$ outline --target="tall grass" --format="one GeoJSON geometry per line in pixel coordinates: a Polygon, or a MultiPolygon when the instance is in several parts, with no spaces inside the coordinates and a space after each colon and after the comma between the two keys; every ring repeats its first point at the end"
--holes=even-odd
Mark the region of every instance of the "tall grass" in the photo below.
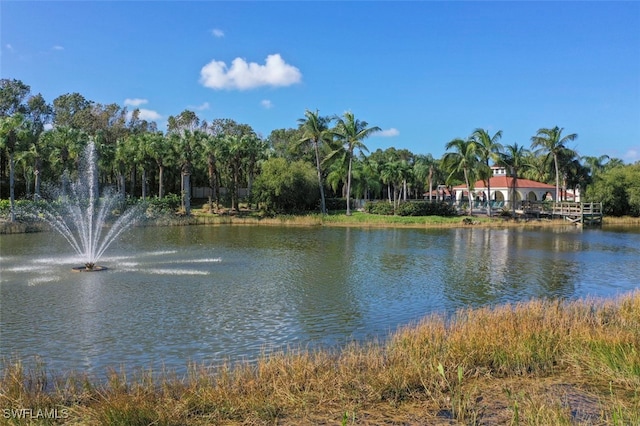
{"type": "MultiPolygon", "coordinates": [[[[489,308],[463,309],[452,316],[432,315],[417,323],[400,329],[383,342],[353,343],[339,350],[292,350],[264,356],[255,363],[226,364],[218,366],[191,365],[183,378],[167,372],[142,371],[132,376],[123,371],[109,371],[106,382],[93,382],[80,374],[52,377],[42,366],[27,372],[19,360],[5,361],[0,380],[0,409],[29,409],[64,408],[69,416],[54,420],[58,423],[99,425],[270,424],[372,424],[391,423],[414,424],[580,424],[631,425],[640,423],[640,290],[611,300],[551,301],[538,300],[489,308]]],[[[23,420],[3,419],[18,424],[23,420]]]]}

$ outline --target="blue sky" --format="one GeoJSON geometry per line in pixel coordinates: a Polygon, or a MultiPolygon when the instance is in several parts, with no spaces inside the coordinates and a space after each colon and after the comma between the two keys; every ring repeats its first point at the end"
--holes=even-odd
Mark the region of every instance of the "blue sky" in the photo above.
{"type": "Polygon", "coordinates": [[[32,93],[41,93],[49,103],[62,94],[78,92],[93,102],[139,108],[163,130],[168,117],[190,108],[202,119],[228,118],[250,125],[265,138],[274,129],[295,127],[307,108],[328,116],[350,111],[359,119],[384,130],[364,141],[370,151],[391,146],[440,157],[446,143],[482,127],[492,133],[503,130],[502,143],[528,146],[538,128],[558,126],[579,137],[569,145],[581,155],[608,155],[629,162],[640,161],[640,2],[595,1],[591,2],[375,1],[280,1],[192,1],[1,1],[0,68],[1,78],[16,78],[31,86],[32,93]]]}

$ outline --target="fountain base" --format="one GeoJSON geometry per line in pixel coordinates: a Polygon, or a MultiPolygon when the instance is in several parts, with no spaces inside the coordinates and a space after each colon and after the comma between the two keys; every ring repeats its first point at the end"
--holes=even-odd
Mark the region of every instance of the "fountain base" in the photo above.
{"type": "Polygon", "coordinates": [[[107,270],[108,268],[104,266],[99,266],[97,265],[90,268],[85,266],[72,267],[72,271],[75,272],[98,272],[107,270]]]}

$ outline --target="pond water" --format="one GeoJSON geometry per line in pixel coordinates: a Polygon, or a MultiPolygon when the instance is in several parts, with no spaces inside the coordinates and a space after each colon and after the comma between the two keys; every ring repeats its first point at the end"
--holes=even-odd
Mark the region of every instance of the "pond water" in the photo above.
{"type": "Polygon", "coordinates": [[[110,268],[100,273],[73,273],[70,268],[81,264],[65,241],[55,233],[0,235],[0,358],[29,360],[41,356],[50,372],[80,371],[101,375],[110,367],[166,369],[183,373],[189,363],[216,364],[228,360],[255,360],[261,353],[289,347],[335,347],[354,340],[382,337],[433,312],[451,313],[462,307],[491,305],[540,298],[613,297],[640,287],[640,228],[580,229],[573,227],[534,230],[473,228],[445,229],[385,229],[243,226],[188,226],[132,229],[111,246],[99,263],[110,268]]]}

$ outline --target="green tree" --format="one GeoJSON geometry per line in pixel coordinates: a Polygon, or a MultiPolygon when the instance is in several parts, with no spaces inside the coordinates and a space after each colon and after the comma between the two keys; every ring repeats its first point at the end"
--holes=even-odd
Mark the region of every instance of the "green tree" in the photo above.
{"type": "Polygon", "coordinates": [[[433,191],[434,178],[436,174],[437,162],[430,153],[426,155],[417,155],[413,167],[413,174],[416,180],[420,184],[419,188],[424,188],[424,184],[426,181],[429,196],[429,200],[431,203],[431,195],[433,191]]]}
{"type": "Polygon", "coordinates": [[[336,123],[335,129],[331,132],[336,136],[338,142],[342,144],[347,155],[348,168],[347,175],[347,186],[346,191],[347,205],[346,214],[351,216],[350,205],[350,200],[352,173],[353,156],[354,150],[365,151],[369,151],[362,141],[374,133],[382,130],[376,126],[368,127],[368,123],[355,118],[353,112],[347,111],[340,117],[335,117],[336,123]]]}
{"type": "Polygon", "coordinates": [[[323,160],[322,165],[326,175],[325,182],[334,193],[338,196],[346,199],[346,191],[347,187],[346,183],[346,179],[348,172],[348,154],[343,145],[337,145],[323,160]]]}
{"type": "Polygon", "coordinates": [[[320,194],[313,190],[316,185],[316,180],[314,167],[308,163],[301,160],[290,162],[283,158],[272,158],[265,161],[262,165],[262,172],[256,179],[254,186],[256,191],[256,201],[262,203],[266,209],[281,212],[303,211],[315,208],[320,194]]]}
{"type": "Polygon", "coordinates": [[[603,213],[607,215],[618,216],[623,216],[628,215],[636,217],[640,217],[640,163],[635,164],[619,166],[608,169],[597,175],[592,184],[588,186],[585,192],[585,197],[588,202],[603,202],[603,213]]]}
{"type": "Polygon", "coordinates": [[[189,216],[191,212],[191,176],[193,169],[193,165],[195,150],[199,137],[198,133],[203,131],[200,127],[200,120],[193,111],[185,110],[177,116],[170,116],[168,119],[168,125],[167,130],[171,141],[176,149],[176,153],[179,160],[181,172],[181,181],[182,207],[186,215],[189,216]]]}
{"type": "Polygon", "coordinates": [[[598,157],[592,156],[582,156],[581,159],[589,170],[592,177],[599,173],[603,171],[607,162],[611,158],[607,155],[603,155],[598,157]]]}
{"type": "Polygon", "coordinates": [[[0,148],[6,153],[9,163],[9,178],[10,200],[10,219],[12,222],[16,220],[15,209],[15,154],[19,149],[19,144],[26,134],[25,125],[25,116],[21,113],[14,113],[13,115],[0,117],[0,148]]]}
{"type": "Polygon", "coordinates": [[[83,131],[66,126],[54,126],[48,133],[46,138],[48,147],[50,165],[54,168],[54,172],[57,176],[61,176],[67,173],[71,172],[72,166],[77,163],[84,148],[85,142],[88,137],[83,131]]]}
{"type": "Polygon", "coordinates": [[[305,117],[298,120],[303,134],[298,143],[307,143],[311,145],[315,154],[316,168],[319,189],[321,201],[321,211],[323,215],[327,213],[326,208],[324,189],[322,168],[321,166],[320,145],[331,142],[331,134],[328,125],[330,121],[328,117],[321,117],[317,111],[313,112],[306,110],[305,117]]]}
{"type": "Polygon", "coordinates": [[[516,143],[505,146],[505,151],[500,156],[498,162],[507,168],[512,178],[511,182],[510,193],[511,206],[512,214],[515,215],[516,203],[516,191],[519,173],[530,166],[528,159],[529,151],[516,143]]]}
{"type": "Polygon", "coordinates": [[[230,176],[229,185],[226,186],[230,190],[231,200],[231,210],[239,209],[238,200],[239,183],[241,178],[241,174],[243,162],[245,155],[246,136],[231,134],[225,135],[225,157],[230,176]]]}
{"type": "Polygon", "coordinates": [[[213,212],[213,202],[214,196],[216,201],[216,208],[220,208],[220,196],[221,178],[219,170],[218,162],[221,152],[221,146],[224,142],[224,135],[221,133],[216,135],[210,128],[206,135],[200,139],[200,151],[207,164],[208,185],[211,193],[209,197],[209,211],[213,212]]]}
{"type": "Polygon", "coordinates": [[[411,166],[407,158],[407,153],[404,149],[399,151],[394,148],[389,148],[383,152],[383,160],[380,165],[380,177],[383,183],[387,185],[388,199],[393,206],[395,212],[398,209],[403,191],[406,186],[405,184],[407,180],[411,175],[411,166]]]}
{"type": "Polygon", "coordinates": [[[0,79],[0,117],[3,121],[3,139],[0,143],[3,147],[0,151],[0,176],[6,176],[8,163],[10,183],[10,192],[15,190],[11,185],[15,184],[15,167],[15,154],[20,151],[17,145],[17,133],[21,133],[26,127],[29,113],[28,104],[27,100],[30,94],[30,87],[21,81],[14,79],[0,79]],[[14,119],[11,118],[17,114],[21,114],[14,119]]]}
{"type": "Polygon", "coordinates": [[[253,186],[257,172],[258,174],[259,163],[266,158],[266,143],[253,132],[244,138],[245,147],[244,148],[245,153],[244,164],[244,168],[246,173],[247,189],[248,199],[250,203],[253,199],[253,186]]]}
{"type": "MultiPolygon", "coordinates": [[[[472,137],[474,139],[477,146],[477,151],[481,162],[483,163],[484,173],[487,177],[486,181],[487,185],[488,198],[490,201],[491,195],[491,189],[490,182],[492,175],[490,164],[490,161],[497,161],[500,153],[503,148],[499,141],[503,135],[501,130],[491,136],[487,130],[479,128],[473,132],[472,137]]],[[[488,216],[492,215],[491,207],[491,203],[488,203],[486,207],[488,216]]]]}
{"type": "Polygon", "coordinates": [[[22,81],[15,79],[0,79],[0,117],[6,117],[14,115],[16,113],[20,113],[24,114],[28,113],[27,105],[26,101],[32,89],[22,81]]]}
{"type": "Polygon", "coordinates": [[[155,163],[158,169],[158,198],[164,198],[164,176],[165,168],[170,165],[174,157],[174,153],[173,148],[168,137],[157,131],[148,135],[146,139],[148,153],[155,163]]]}
{"type": "Polygon", "coordinates": [[[478,149],[476,141],[470,138],[465,140],[457,138],[451,141],[446,144],[445,148],[447,152],[444,155],[442,160],[443,166],[449,173],[447,181],[450,181],[458,176],[462,175],[468,190],[469,202],[469,215],[472,215],[473,202],[473,198],[472,194],[474,189],[476,175],[480,161],[478,157],[478,149]]]}
{"type": "Polygon", "coordinates": [[[553,128],[541,128],[538,130],[536,135],[531,138],[531,148],[534,149],[539,148],[538,153],[550,156],[553,160],[555,175],[556,197],[557,202],[560,198],[561,194],[560,189],[560,157],[562,153],[569,149],[566,145],[567,143],[576,139],[578,135],[574,133],[565,136],[561,136],[564,129],[557,126],[553,128]]]}
{"type": "Polygon", "coordinates": [[[60,96],[53,100],[53,117],[54,125],[59,126],[63,126],[84,131],[88,134],[91,134],[92,124],[92,105],[93,103],[77,92],[60,96]]]}
{"type": "MultiPolygon", "coordinates": [[[[134,182],[135,178],[135,147],[132,140],[133,136],[128,137],[130,138],[122,138],[117,141],[114,160],[116,165],[117,183],[118,192],[123,199],[126,198],[126,176],[128,171],[134,182]]],[[[130,195],[134,197],[134,184],[132,183],[130,190],[130,195]]]]}
{"type": "Polygon", "coordinates": [[[363,158],[361,162],[362,164],[362,177],[364,188],[364,199],[368,200],[372,198],[376,198],[380,195],[382,187],[381,185],[380,170],[380,164],[369,156],[363,158]]]}
{"type": "Polygon", "coordinates": [[[304,138],[302,128],[276,129],[272,131],[266,141],[266,143],[273,156],[284,158],[289,161],[293,161],[301,159],[308,160],[313,163],[314,154],[312,150],[306,149],[307,145],[300,144],[299,141],[304,138]]]}
{"type": "Polygon", "coordinates": [[[23,164],[24,175],[26,191],[26,195],[30,196],[30,188],[31,176],[33,173],[34,179],[34,196],[37,200],[40,196],[40,191],[43,168],[43,158],[46,154],[43,135],[45,131],[45,127],[50,121],[52,111],[51,106],[47,104],[41,94],[37,94],[28,98],[26,102],[25,127],[23,148],[16,158],[23,164]]]}

